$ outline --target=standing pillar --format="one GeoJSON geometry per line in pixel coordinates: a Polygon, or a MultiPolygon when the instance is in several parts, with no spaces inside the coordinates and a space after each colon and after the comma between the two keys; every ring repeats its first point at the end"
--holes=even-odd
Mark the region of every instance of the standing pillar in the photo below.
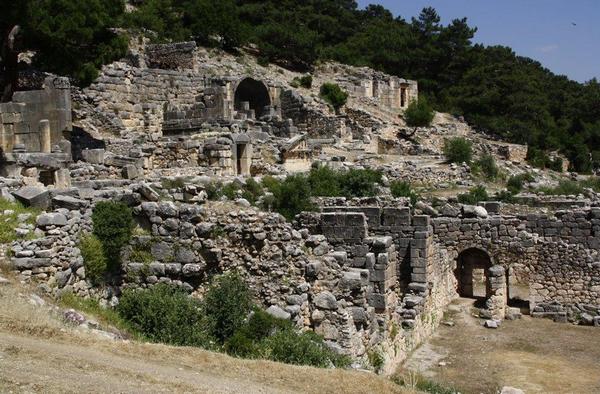
{"type": "Polygon", "coordinates": [[[40,148],[40,151],[44,153],[51,153],[51,136],[50,125],[49,120],[45,119],[39,121],[40,148]]]}
{"type": "Polygon", "coordinates": [[[489,279],[490,295],[486,302],[486,306],[493,319],[498,320],[504,319],[506,311],[507,298],[506,289],[507,291],[505,268],[499,265],[495,265],[489,268],[489,279]]]}

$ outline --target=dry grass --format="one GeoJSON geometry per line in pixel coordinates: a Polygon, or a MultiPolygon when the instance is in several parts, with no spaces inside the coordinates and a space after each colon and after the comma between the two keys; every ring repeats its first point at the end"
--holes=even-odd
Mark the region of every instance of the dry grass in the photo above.
{"type": "Polygon", "coordinates": [[[67,326],[55,315],[51,306],[33,306],[28,301],[27,289],[10,285],[0,287],[0,387],[15,392],[152,392],[295,393],[415,393],[413,390],[402,388],[389,380],[370,373],[362,372],[294,366],[269,361],[236,359],[223,354],[205,351],[197,348],[168,346],[131,341],[109,341],[89,332],[67,326]]]}

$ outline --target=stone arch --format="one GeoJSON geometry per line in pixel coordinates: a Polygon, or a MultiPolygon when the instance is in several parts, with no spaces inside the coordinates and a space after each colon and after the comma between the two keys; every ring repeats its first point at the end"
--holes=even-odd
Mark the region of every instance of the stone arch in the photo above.
{"type": "Polygon", "coordinates": [[[485,250],[475,247],[469,247],[458,253],[455,273],[457,281],[457,292],[461,297],[474,298],[483,300],[488,298],[492,295],[489,271],[493,264],[490,256],[485,250]]]}
{"type": "Polygon", "coordinates": [[[271,106],[271,99],[268,87],[262,82],[249,77],[247,77],[240,81],[235,88],[234,95],[234,109],[239,112],[245,112],[254,111],[254,116],[257,120],[263,114],[265,106],[271,106]]]}

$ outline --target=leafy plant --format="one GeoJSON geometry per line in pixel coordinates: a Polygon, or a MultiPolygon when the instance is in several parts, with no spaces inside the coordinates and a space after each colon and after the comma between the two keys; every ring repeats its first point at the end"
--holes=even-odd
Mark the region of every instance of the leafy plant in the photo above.
{"type": "Polygon", "coordinates": [[[91,282],[93,284],[97,285],[102,283],[107,270],[107,260],[104,254],[103,246],[100,240],[93,234],[86,234],[81,237],[79,246],[83,259],[86,276],[91,282]]]}
{"type": "Polygon", "coordinates": [[[407,126],[416,128],[419,127],[426,127],[430,126],[433,120],[435,113],[433,109],[429,104],[425,97],[419,97],[419,99],[410,103],[406,109],[404,114],[404,118],[406,122],[407,126]]]}
{"type": "Polygon", "coordinates": [[[320,96],[328,103],[333,107],[336,112],[347,103],[348,93],[343,90],[339,85],[332,83],[324,83],[320,89],[320,96]]]}
{"type": "Polygon", "coordinates": [[[513,176],[508,179],[507,184],[507,189],[511,194],[515,195],[521,192],[523,188],[525,182],[531,182],[534,180],[533,176],[529,173],[525,173],[513,176]]]}
{"type": "Polygon", "coordinates": [[[120,253],[123,246],[128,243],[131,237],[134,225],[131,209],[124,204],[118,202],[106,201],[102,201],[97,203],[92,212],[93,234],[101,241],[105,255],[107,259],[107,267],[109,271],[116,272],[120,267],[120,253]]]}
{"type": "MultiPolygon", "coordinates": [[[[28,215],[28,217],[25,221],[25,224],[34,225],[37,217],[39,213],[39,209],[24,206],[18,202],[10,202],[4,198],[0,198],[0,244],[9,243],[19,238],[15,229],[19,226],[19,215],[28,215]]],[[[30,238],[34,234],[30,233],[30,238]]]]}
{"type": "Polygon", "coordinates": [[[290,84],[291,86],[296,88],[298,87],[302,87],[308,89],[312,88],[313,77],[309,74],[305,75],[301,76],[303,77],[295,77],[290,84]]]}
{"type": "Polygon", "coordinates": [[[242,279],[237,273],[229,273],[215,278],[208,290],[203,299],[203,308],[206,318],[206,325],[211,336],[215,338],[222,344],[230,337],[242,326],[252,309],[252,305],[250,293],[242,279]]]}
{"type": "Polygon", "coordinates": [[[482,201],[489,201],[489,196],[484,186],[479,185],[470,189],[468,193],[460,194],[458,196],[458,202],[465,204],[474,205],[482,201]]]}
{"type": "Polygon", "coordinates": [[[482,174],[485,179],[492,181],[496,180],[500,175],[500,171],[493,156],[490,154],[483,154],[472,166],[472,170],[476,173],[482,174]]]}
{"type": "Polygon", "coordinates": [[[390,184],[390,190],[393,197],[409,197],[412,205],[416,203],[418,199],[418,195],[411,187],[410,183],[403,181],[392,181],[390,184]]]}
{"type": "Polygon", "coordinates": [[[449,163],[465,163],[470,164],[472,157],[472,143],[464,138],[459,137],[455,137],[450,139],[446,139],[444,144],[443,151],[446,158],[449,163]]]}
{"type": "Polygon", "coordinates": [[[118,314],[130,324],[135,330],[140,332],[151,341],[176,345],[210,347],[210,337],[206,329],[206,320],[203,314],[200,302],[187,294],[181,288],[166,284],[158,284],[148,289],[126,289],[121,296],[117,310],[118,314]]]}

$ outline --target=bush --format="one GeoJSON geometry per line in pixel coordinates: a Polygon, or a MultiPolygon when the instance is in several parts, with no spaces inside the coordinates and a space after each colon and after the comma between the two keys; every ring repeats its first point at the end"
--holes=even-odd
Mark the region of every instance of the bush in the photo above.
{"type": "Polygon", "coordinates": [[[103,281],[107,268],[107,259],[106,259],[101,241],[93,234],[88,234],[81,237],[79,245],[83,259],[86,276],[92,284],[98,285],[103,281]]]}
{"type": "Polygon", "coordinates": [[[376,171],[369,169],[351,169],[346,172],[339,173],[340,181],[340,189],[341,195],[349,198],[352,197],[363,197],[374,196],[376,193],[376,184],[380,184],[382,180],[382,175],[380,171],[376,171]]]}
{"type": "Polygon", "coordinates": [[[150,340],[174,345],[210,347],[210,337],[206,331],[206,321],[203,316],[200,303],[195,299],[191,297],[180,288],[165,284],[158,284],[148,289],[126,289],[121,296],[117,311],[121,317],[128,321],[131,326],[150,340]]]}
{"type": "Polygon", "coordinates": [[[313,80],[312,75],[308,74],[301,77],[295,77],[291,83],[289,84],[293,87],[296,88],[301,86],[302,87],[307,89],[311,89],[313,80]]]}
{"type": "Polygon", "coordinates": [[[320,96],[328,103],[333,107],[336,112],[343,106],[347,103],[348,93],[341,89],[339,85],[332,83],[324,83],[320,89],[320,96]]]}
{"type": "Polygon", "coordinates": [[[470,189],[468,193],[458,195],[458,201],[463,204],[474,205],[481,201],[485,201],[489,200],[488,194],[484,186],[480,185],[470,189]]]}
{"type": "Polygon", "coordinates": [[[267,356],[271,360],[290,364],[303,365],[309,365],[323,368],[328,367],[332,364],[337,367],[345,367],[350,364],[347,357],[336,354],[325,345],[322,338],[312,332],[298,333],[292,330],[280,331],[265,339],[264,344],[267,356]]]}
{"type": "Polygon", "coordinates": [[[228,354],[239,357],[252,358],[264,356],[264,345],[260,342],[269,336],[281,331],[294,329],[290,321],[276,318],[262,310],[256,309],[249,319],[247,323],[243,326],[231,337],[225,343],[224,349],[228,354]]]}
{"type": "Polygon", "coordinates": [[[333,197],[341,195],[338,172],[335,171],[327,166],[320,166],[311,169],[308,178],[311,190],[311,194],[315,196],[328,197],[333,197]]]}
{"type": "Polygon", "coordinates": [[[444,144],[443,151],[446,158],[448,162],[453,163],[465,163],[470,164],[472,157],[472,143],[464,138],[458,137],[454,137],[456,138],[447,139],[444,144]]]}
{"type": "Polygon", "coordinates": [[[314,207],[310,200],[311,196],[311,189],[307,177],[301,174],[298,174],[286,177],[284,181],[279,181],[274,178],[267,177],[263,180],[263,184],[273,195],[273,208],[290,221],[298,214],[303,211],[312,211],[314,207]]]}
{"type": "Polygon", "coordinates": [[[412,190],[410,183],[403,181],[392,181],[390,184],[390,190],[393,197],[409,197],[412,205],[414,205],[418,199],[418,195],[412,190]]]}
{"type": "Polygon", "coordinates": [[[131,209],[124,204],[116,202],[108,202],[104,201],[96,204],[93,210],[92,216],[93,226],[93,233],[101,242],[107,262],[108,270],[112,272],[118,271],[120,267],[120,253],[123,246],[128,243],[131,237],[134,225],[131,209]]]}
{"type": "Polygon", "coordinates": [[[538,191],[548,195],[577,195],[582,193],[584,187],[582,183],[570,180],[561,180],[558,186],[554,187],[539,187],[538,191]]]}
{"type": "Polygon", "coordinates": [[[430,126],[435,114],[432,107],[428,103],[425,97],[421,97],[416,101],[412,101],[408,106],[404,114],[404,116],[407,126],[412,127],[426,127],[430,126]]]}
{"type": "Polygon", "coordinates": [[[476,161],[472,167],[475,173],[479,173],[483,175],[486,179],[491,181],[495,180],[499,177],[500,173],[499,169],[494,158],[491,154],[485,154],[476,161]]]}
{"type": "Polygon", "coordinates": [[[212,283],[204,297],[203,302],[203,307],[206,318],[206,322],[209,334],[223,344],[231,336],[243,325],[251,310],[252,304],[249,290],[239,275],[234,273],[230,273],[217,277],[212,283]]]}
{"type": "Polygon", "coordinates": [[[507,184],[507,189],[513,196],[521,192],[523,188],[525,182],[531,182],[534,180],[533,176],[529,173],[525,173],[513,176],[508,179],[507,184]]]}

